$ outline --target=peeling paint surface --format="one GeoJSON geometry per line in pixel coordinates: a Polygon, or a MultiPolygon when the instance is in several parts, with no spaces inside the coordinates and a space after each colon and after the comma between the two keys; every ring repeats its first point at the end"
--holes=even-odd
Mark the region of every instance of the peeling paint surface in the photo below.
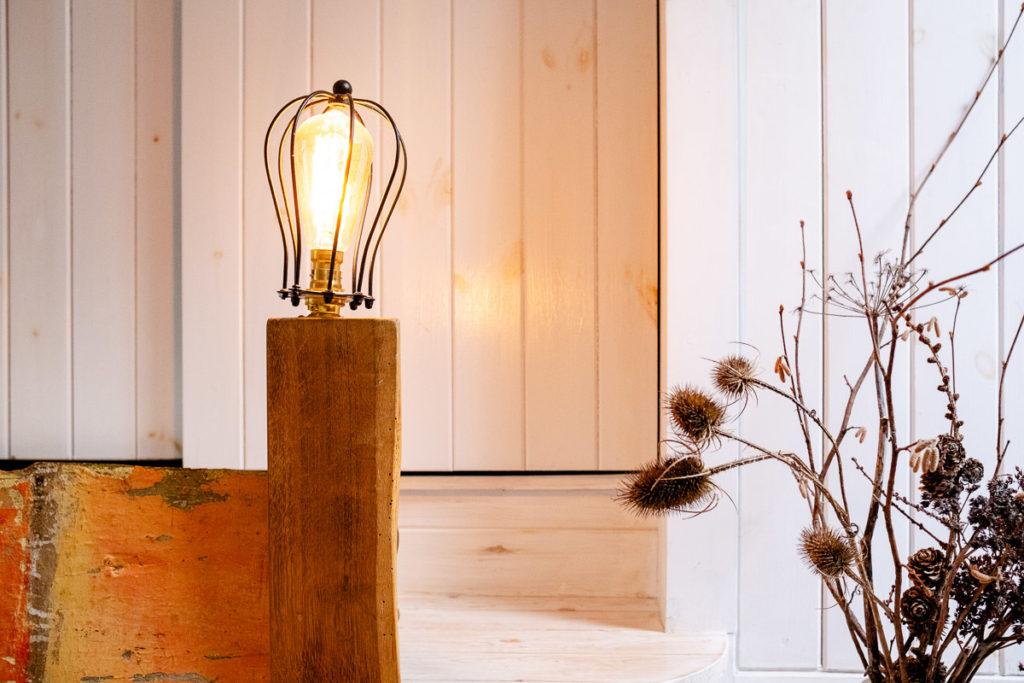
{"type": "Polygon", "coordinates": [[[46,681],[203,683],[269,680],[269,646],[267,578],[267,483],[265,473],[141,467],[64,465],[39,465],[0,477],[0,610],[16,615],[14,632],[0,628],[0,682],[39,683],[46,681]]]}
{"type": "Polygon", "coordinates": [[[27,614],[29,551],[28,552],[30,483],[16,473],[2,472],[0,476],[0,612],[5,626],[0,629],[0,680],[25,683],[29,656],[29,638],[27,614]]]}

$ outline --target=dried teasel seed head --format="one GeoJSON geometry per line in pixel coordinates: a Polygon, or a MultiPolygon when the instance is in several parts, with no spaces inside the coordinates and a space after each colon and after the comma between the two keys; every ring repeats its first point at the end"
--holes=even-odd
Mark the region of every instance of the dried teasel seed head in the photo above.
{"type": "Polygon", "coordinates": [[[703,443],[712,437],[715,431],[723,422],[725,415],[725,409],[712,398],[700,390],[692,387],[684,387],[675,390],[668,399],[668,407],[672,421],[679,435],[697,444],[703,443]]]}
{"type": "Polygon", "coordinates": [[[754,390],[753,381],[756,371],[754,365],[745,357],[737,355],[732,355],[715,362],[712,374],[712,379],[715,386],[723,395],[731,399],[748,397],[754,390]]]}
{"type": "Polygon", "coordinates": [[[716,487],[706,473],[702,460],[698,457],[680,457],[651,462],[634,472],[628,477],[617,499],[640,516],[660,515],[675,511],[697,511],[711,507],[716,499],[716,487]]]}
{"type": "Polygon", "coordinates": [[[832,578],[840,576],[850,568],[854,560],[854,552],[848,540],[832,529],[821,527],[807,528],[802,532],[799,547],[800,554],[809,567],[825,577],[832,578]]]}
{"type": "Polygon", "coordinates": [[[942,580],[945,572],[945,557],[938,549],[929,547],[919,550],[910,557],[906,565],[910,579],[915,584],[924,586],[933,589],[937,587],[942,580]]]}

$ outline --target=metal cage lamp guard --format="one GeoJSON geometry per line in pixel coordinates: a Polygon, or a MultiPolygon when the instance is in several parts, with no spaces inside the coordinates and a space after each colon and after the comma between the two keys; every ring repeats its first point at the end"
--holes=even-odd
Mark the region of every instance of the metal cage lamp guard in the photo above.
{"type": "Polygon", "coordinates": [[[367,99],[353,98],[350,82],[339,79],[330,93],[321,89],[292,99],[279,110],[268,127],[264,144],[265,167],[280,230],[284,257],[280,297],[297,306],[304,299],[312,317],[336,317],[346,302],[354,311],[362,305],[371,309],[374,302],[373,275],[380,242],[404,186],[407,169],[405,143],[392,117],[382,105],[367,99]],[[377,115],[394,134],[395,152],[391,172],[368,229],[364,228],[372,185],[374,146],[359,110],[377,115]],[[310,271],[308,287],[299,286],[304,242],[309,246],[310,271]],[[351,262],[349,287],[344,288],[343,263],[347,254],[351,262]]]}

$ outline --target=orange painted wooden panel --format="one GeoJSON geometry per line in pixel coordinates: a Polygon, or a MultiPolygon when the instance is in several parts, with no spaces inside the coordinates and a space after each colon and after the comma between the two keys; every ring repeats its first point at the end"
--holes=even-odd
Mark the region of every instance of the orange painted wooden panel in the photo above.
{"type": "Polygon", "coordinates": [[[29,553],[27,543],[28,535],[29,481],[22,476],[0,473],[0,617],[3,621],[0,630],[0,680],[24,683],[29,653],[29,635],[26,619],[29,553]]]}
{"type": "Polygon", "coordinates": [[[15,630],[0,629],[0,670],[6,682],[31,683],[46,681],[186,681],[197,683],[217,681],[268,681],[269,661],[267,574],[267,483],[265,473],[164,468],[42,464],[0,480],[0,608],[15,630]]]}

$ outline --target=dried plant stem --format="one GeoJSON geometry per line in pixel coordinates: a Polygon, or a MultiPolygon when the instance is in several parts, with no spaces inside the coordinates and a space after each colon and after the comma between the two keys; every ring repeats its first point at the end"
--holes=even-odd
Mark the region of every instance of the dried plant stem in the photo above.
{"type": "Polygon", "coordinates": [[[915,304],[928,294],[951,283],[958,282],[983,272],[987,272],[991,267],[1024,248],[1024,243],[1022,243],[1002,253],[983,265],[966,272],[945,279],[937,283],[931,283],[923,290],[916,295],[897,312],[896,317],[901,317],[911,310],[915,304]]]}
{"type": "Polygon", "coordinates": [[[717,430],[716,435],[736,442],[786,464],[797,474],[802,476],[814,486],[816,491],[828,502],[851,542],[859,575],[848,575],[861,587],[865,600],[865,606],[868,625],[866,629],[865,640],[871,652],[882,657],[889,672],[895,671],[883,629],[879,627],[882,622],[878,610],[880,606],[890,621],[895,619],[893,612],[873,591],[870,571],[864,557],[864,549],[856,543],[856,528],[841,505],[832,495],[828,489],[808,467],[795,454],[778,451],[771,451],[757,444],[732,433],[717,430]]]}
{"type": "Polygon", "coordinates": [[[1022,7],[994,61],[985,76],[973,99],[919,184],[911,195],[904,224],[904,232],[900,263],[905,263],[906,252],[909,245],[909,238],[911,230],[911,221],[914,207],[921,192],[969,118],[984,91],[1003,58],[1006,49],[1013,37],[1024,13],[1024,4],[1022,7]]]}
{"type": "Polygon", "coordinates": [[[1002,362],[998,386],[997,415],[997,436],[996,440],[997,460],[995,471],[998,475],[1001,470],[1002,462],[1007,449],[1003,447],[1004,403],[1004,393],[1005,381],[1009,364],[1024,327],[1024,317],[1022,315],[1006,355],[1002,362]]]}
{"type": "Polygon", "coordinates": [[[907,266],[913,263],[931,241],[946,225],[974,193],[976,189],[982,185],[982,180],[997,157],[1000,151],[1007,141],[1024,122],[1024,117],[1021,117],[1010,130],[1001,137],[1000,141],[978,176],[976,181],[949,213],[940,222],[907,261],[907,266]]]}

